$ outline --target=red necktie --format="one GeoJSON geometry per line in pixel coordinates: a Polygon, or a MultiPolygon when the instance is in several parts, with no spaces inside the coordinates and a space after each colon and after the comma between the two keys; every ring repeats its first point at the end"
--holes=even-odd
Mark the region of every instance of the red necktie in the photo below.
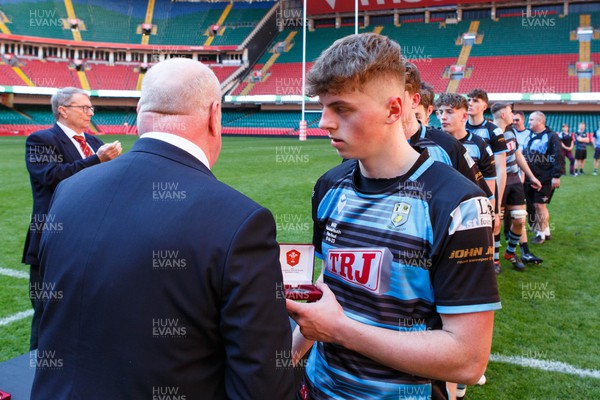
{"type": "Polygon", "coordinates": [[[83,135],[74,135],[73,137],[79,144],[82,150],[85,157],[85,158],[89,157],[93,155],[93,153],[91,149],[87,143],[83,135]]]}

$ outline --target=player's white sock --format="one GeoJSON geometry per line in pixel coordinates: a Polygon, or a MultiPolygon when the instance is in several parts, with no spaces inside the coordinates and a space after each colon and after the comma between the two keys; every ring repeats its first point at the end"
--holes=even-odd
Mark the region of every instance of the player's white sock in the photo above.
{"type": "Polygon", "coordinates": [[[545,233],[541,231],[537,231],[536,234],[536,235],[542,237],[540,238],[545,239],[545,233]]]}
{"type": "Polygon", "coordinates": [[[550,229],[548,226],[544,231],[544,235],[546,236],[550,236],[550,234],[551,236],[550,229]]]}

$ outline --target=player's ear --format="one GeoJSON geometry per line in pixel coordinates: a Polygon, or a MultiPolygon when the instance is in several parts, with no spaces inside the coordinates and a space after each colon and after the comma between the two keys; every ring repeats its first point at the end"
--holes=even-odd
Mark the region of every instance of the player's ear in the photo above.
{"type": "Polygon", "coordinates": [[[403,108],[407,105],[403,104],[403,99],[398,96],[390,97],[388,101],[388,116],[385,123],[392,123],[397,121],[401,119],[403,111],[403,108]]]}
{"type": "Polygon", "coordinates": [[[416,92],[418,93],[414,93],[411,97],[412,102],[411,107],[412,109],[416,109],[420,103],[421,99],[420,93],[416,92]]]}
{"type": "Polygon", "coordinates": [[[468,110],[462,109],[461,107],[460,111],[462,112],[462,116],[461,121],[466,124],[466,123],[468,120],[469,115],[468,114],[468,110]]]}

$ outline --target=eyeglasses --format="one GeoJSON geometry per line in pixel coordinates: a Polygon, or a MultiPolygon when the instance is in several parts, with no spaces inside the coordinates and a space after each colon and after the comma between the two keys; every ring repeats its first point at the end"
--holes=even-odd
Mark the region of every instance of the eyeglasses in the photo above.
{"type": "Polygon", "coordinates": [[[65,105],[62,107],[70,107],[77,108],[81,108],[84,113],[87,113],[91,111],[93,113],[95,109],[93,106],[79,105],[65,105]]]}

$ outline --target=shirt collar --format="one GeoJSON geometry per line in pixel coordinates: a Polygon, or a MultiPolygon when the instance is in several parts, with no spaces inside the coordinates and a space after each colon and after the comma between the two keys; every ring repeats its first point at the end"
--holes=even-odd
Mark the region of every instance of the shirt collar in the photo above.
{"type": "Polygon", "coordinates": [[[56,121],[56,123],[63,131],[68,137],[72,139],[74,135],[79,135],[83,136],[83,132],[79,133],[75,132],[75,131],[64,124],[60,122],[56,121]]]}
{"type": "Polygon", "coordinates": [[[141,138],[149,138],[159,140],[170,144],[177,147],[186,152],[190,154],[196,158],[210,170],[209,162],[207,157],[203,150],[198,146],[192,142],[186,139],[179,136],[164,132],[146,132],[139,137],[141,138]]]}

